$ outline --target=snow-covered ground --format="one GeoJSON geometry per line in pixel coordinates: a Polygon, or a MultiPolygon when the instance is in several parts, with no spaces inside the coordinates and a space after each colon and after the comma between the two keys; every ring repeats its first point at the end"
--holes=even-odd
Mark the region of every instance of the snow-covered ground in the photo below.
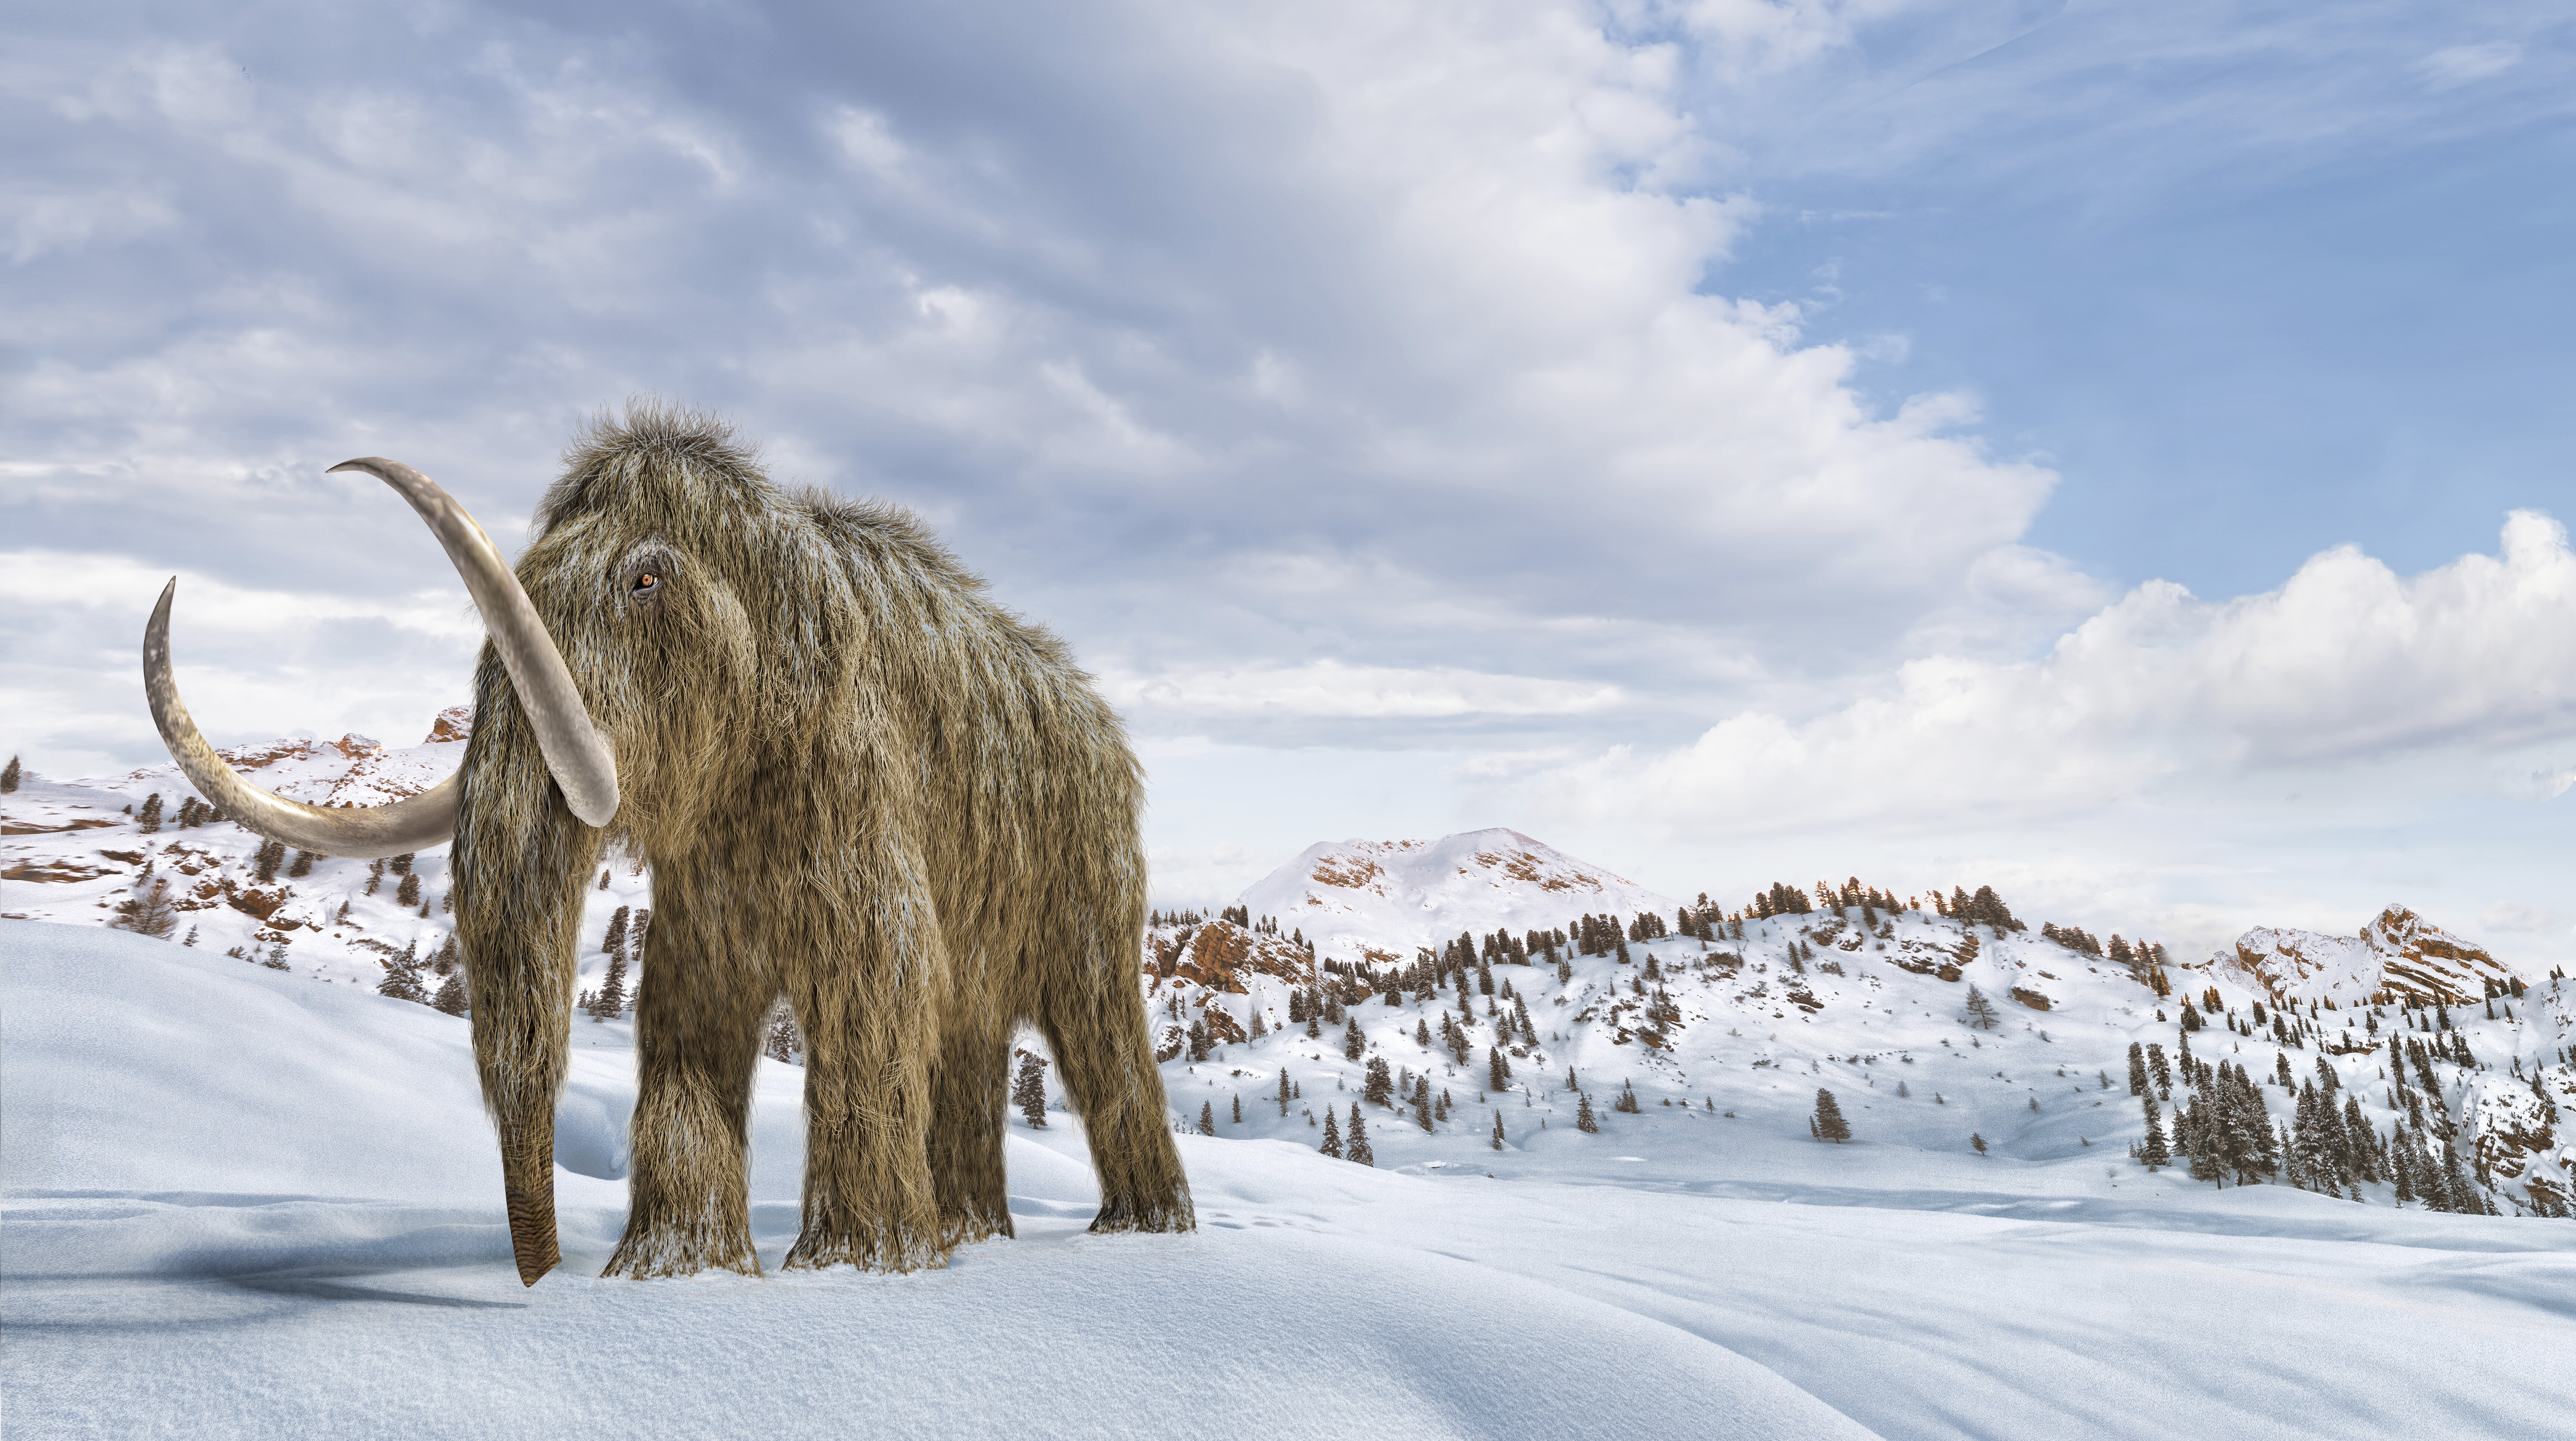
{"type": "MultiPolygon", "coordinates": [[[[1203,1229],[1189,1237],[1087,1237],[1092,1192],[1077,1117],[1011,1127],[1011,1198],[1021,1237],[964,1249],[944,1272],[885,1280],[842,1273],[641,1283],[593,1280],[620,1226],[633,1059],[624,1025],[580,1020],[557,1157],[566,1267],[525,1291],[512,1273],[492,1143],[476,1099],[465,1023],[416,1005],[118,931],[0,921],[1,1412],[12,1434],[55,1436],[1115,1435],[1120,1436],[2156,1436],[2565,1436],[2576,1398],[2576,1226],[2363,1205],[2275,1185],[2218,1190],[2131,1164],[2110,1136],[2058,1137],[2096,1113],[2074,1093],[1983,1157],[1942,1140],[1969,1119],[1865,1083],[1892,1060],[1850,1062],[1854,1144],[1815,1144],[1759,1089],[1778,1070],[1826,1063],[1774,1042],[1772,1067],[1687,1059],[1637,1076],[1646,1107],[1581,1135],[1544,1084],[1479,1105],[1449,1077],[1467,1114],[1431,1133],[1374,1110],[1375,1170],[1317,1155],[1303,1114],[1350,1081],[1338,1049],[1290,1063],[1303,1034],[1264,1037],[1305,1088],[1285,1118],[1243,1069],[1263,1041],[1167,1068],[1179,1113],[1221,1097],[1219,1137],[1182,1137],[1203,1229]],[[1717,1108],[1661,1104],[1706,1089],[1717,1108]]],[[[773,1265],[795,1228],[800,1072],[764,1061],[754,1128],[755,1228],[773,1265]]],[[[2038,1024],[1995,1069],[2038,1076],[2038,1024]]],[[[2109,1016],[2049,1018],[2111,1041],[2109,1016]]],[[[1594,1072],[1636,1046],[1572,1056],[1594,1072]]]]}

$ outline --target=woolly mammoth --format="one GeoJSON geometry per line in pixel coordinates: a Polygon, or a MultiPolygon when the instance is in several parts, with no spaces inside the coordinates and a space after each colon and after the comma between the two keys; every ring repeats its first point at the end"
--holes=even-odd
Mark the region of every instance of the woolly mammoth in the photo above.
{"type": "Polygon", "coordinates": [[[454,841],[450,870],[482,1092],[497,1129],[516,1265],[528,1285],[559,1262],[553,1206],[553,1115],[564,1078],[583,898],[606,848],[646,858],[655,904],[637,1001],[639,1096],[632,1124],[629,1220],[606,1274],[648,1278],[718,1268],[758,1273],[745,1192],[749,1096],[767,1013],[783,993],[806,1035],[806,1149],[801,1229],[785,1264],[899,1271],[939,1264],[958,1243],[1009,1233],[1002,1149],[1010,1036],[1025,1021],[1044,1033],[1086,1124],[1103,1200],[1092,1230],[1186,1231],[1195,1225],[1135,978],[1146,881],[1137,827],[1142,779],[1117,719],[1051,635],[1006,613],[906,511],[774,488],[724,426],[695,414],[644,408],[585,432],[540,506],[516,575],[461,506],[416,470],[381,458],[346,462],[392,485],[426,521],[464,577],[489,632],[476,674],[476,723],[458,774],[425,794],[374,810],[317,808],[266,794],[231,772],[195,729],[170,677],[167,587],[145,634],[146,687],[164,742],[205,796],[256,832],[322,854],[372,858],[454,841]]]}

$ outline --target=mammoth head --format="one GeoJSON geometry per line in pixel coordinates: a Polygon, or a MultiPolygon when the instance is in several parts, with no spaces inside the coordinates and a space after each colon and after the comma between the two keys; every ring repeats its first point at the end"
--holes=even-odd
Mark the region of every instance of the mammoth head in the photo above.
{"type": "MultiPolygon", "coordinates": [[[[592,826],[607,826],[620,808],[617,768],[610,746],[593,725],[562,655],[521,585],[483,530],[451,495],[413,468],[383,458],[360,458],[331,469],[371,473],[399,492],[426,522],[462,576],[537,739],[546,765],[573,815],[592,826]]],[[[159,597],[145,636],[144,671],[150,709],[173,759],[207,799],[255,832],[319,854],[363,858],[395,855],[445,843],[455,832],[459,785],[452,777],[420,795],[382,807],[351,809],[313,806],[281,798],[252,785],[230,769],[203,738],[178,694],[171,670],[168,630],[176,577],[159,597]]]]}

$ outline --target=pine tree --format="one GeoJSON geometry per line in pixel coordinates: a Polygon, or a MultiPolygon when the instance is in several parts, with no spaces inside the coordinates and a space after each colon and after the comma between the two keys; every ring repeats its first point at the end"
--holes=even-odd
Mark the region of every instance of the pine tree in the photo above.
{"type": "Polygon", "coordinates": [[[1814,1121],[1814,1132],[1822,1139],[1838,1143],[1848,1140],[1852,1134],[1849,1126],[1839,1109],[1836,1099],[1829,1090],[1820,1088],[1817,1093],[1814,1121]]]}
{"type": "Polygon", "coordinates": [[[148,879],[139,884],[133,897],[115,906],[108,927],[128,930],[138,934],[155,938],[166,938],[176,929],[178,919],[175,907],[169,899],[169,885],[166,878],[151,875],[148,869],[144,874],[148,879]]]}
{"type": "Polygon", "coordinates": [[[1212,1049],[1212,1041],[1203,1016],[1193,1018],[1186,1032],[1188,1058],[1192,1063],[1203,1062],[1208,1059],[1212,1049]]]}
{"type": "Polygon", "coordinates": [[[396,901],[406,907],[421,905],[421,879],[418,874],[406,872],[403,876],[397,890],[396,901]]]}
{"type": "Polygon", "coordinates": [[[624,1013],[626,1006],[625,978],[627,966],[626,957],[621,953],[612,954],[609,966],[591,1012],[595,1022],[601,1022],[624,1013]]]}
{"type": "Polygon", "coordinates": [[[2133,1041],[2128,1047],[2129,1091],[2134,1097],[2148,1094],[2149,1079],[2144,1056],[2144,1049],[2141,1043],[2133,1041]]]}
{"type": "Polygon", "coordinates": [[[1981,1135],[1972,1132],[1971,1143],[1974,1150],[1980,1155],[1986,1154],[1988,1150],[1988,1144],[1981,1135]]]}
{"type": "Polygon", "coordinates": [[[376,893],[386,872],[386,861],[382,858],[377,858],[370,863],[369,872],[369,880],[364,893],[371,896],[376,893]]]}
{"type": "Polygon", "coordinates": [[[1365,1055],[1366,1047],[1365,1037],[1354,1016],[1347,1023],[1344,1052],[1347,1060],[1359,1060],[1365,1055]]]}
{"type": "Polygon", "coordinates": [[[1491,1148],[1498,1151],[1504,1149],[1505,1141],[1505,1128],[1499,1109],[1496,1110],[1491,1141],[1491,1148]]]}
{"type": "Polygon", "coordinates": [[[2151,1171],[2171,1163],[2172,1156],[2160,1117],[2160,1109],[2152,1095],[2141,1100],[2146,1113],[2146,1136],[2139,1158],[2151,1171]]]}
{"type": "Polygon", "coordinates": [[[1418,1125],[1427,1132],[1434,1130],[1433,1102],[1430,1095],[1428,1078],[1427,1074],[1417,1079],[1412,1099],[1418,1125]]]}
{"type": "Polygon", "coordinates": [[[1373,1151],[1368,1141],[1365,1123],[1358,1104],[1354,1102],[1350,1112],[1346,1159],[1357,1164],[1374,1167],[1373,1151]]]}
{"type": "Polygon", "coordinates": [[[423,1003],[427,1003],[429,999],[421,984],[418,973],[417,942],[406,946],[404,951],[384,962],[388,973],[377,989],[379,994],[394,999],[423,1003]]]}
{"type": "Polygon", "coordinates": [[[19,756],[13,754],[4,768],[0,768],[0,793],[14,793],[19,789],[23,773],[19,756]]]}
{"type": "Polygon", "coordinates": [[[1578,1131],[1588,1134],[1598,1133],[1600,1126],[1587,1093],[1580,1096],[1576,1124],[1578,1131]]]}
{"type": "Polygon", "coordinates": [[[1203,1102],[1202,1113],[1198,1123],[1198,1133],[1204,1136],[1212,1136],[1216,1135],[1212,1102],[1203,1102]]]}
{"type": "Polygon", "coordinates": [[[1967,994],[1965,1005],[1971,1025],[1981,1029],[1992,1029],[1999,1021],[1999,1013],[1991,1001],[1972,983],[1967,994]]]}
{"type": "Polygon", "coordinates": [[[285,848],[282,843],[272,839],[263,841],[254,854],[254,872],[257,883],[265,885],[275,881],[279,867],[285,860],[285,848]]]}
{"type": "Polygon", "coordinates": [[[1242,1108],[1240,1092],[1235,1092],[1232,1099],[1232,1123],[1238,1125],[1242,1123],[1242,1108]]]}
{"type": "Polygon", "coordinates": [[[1342,1158],[1343,1154],[1336,1113],[1333,1108],[1327,1106],[1324,1119],[1324,1134],[1319,1149],[1320,1154],[1337,1159],[1342,1158]]]}
{"type": "Polygon", "coordinates": [[[621,905],[613,914],[605,933],[601,949],[603,953],[616,954],[625,949],[630,921],[631,907],[621,905]]]}
{"type": "Polygon", "coordinates": [[[1044,1082],[1044,1063],[1034,1053],[1023,1057],[1011,1094],[1011,1100],[1020,1110],[1027,1124],[1033,1128],[1046,1128],[1046,1100],[1044,1082]]]}
{"type": "Polygon", "coordinates": [[[462,970],[449,973],[429,1003],[433,1008],[449,1016],[462,1017],[468,1015],[468,1000],[462,970]]]}
{"type": "Polygon", "coordinates": [[[163,825],[163,809],[161,795],[157,792],[149,795],[137,816],[138,830],[145,835],[159,833],[163,825]]]}
{"type": "Polygon", "coordinates": [[[1367,1066],[1363,1094],[1363,1099],[1371,1105],[1383,1105],[1389,1102],[1393,1089],[1393,1079],[1385,1057],[1370,1057],[1367,1066]]]}
{"type": "Polygon", "coordinates": [[[1507,1060],[1498,1046],[1489,1048],[1489,1075],[1490,1089],[1498,1093],[1508,1090],[1512,1074],[1507,1060]]]}
{"type": "Polygon", "coordinates": [[[308,850],[298,849],[294,860],[287,872],[290,878],[302,878],[310,875],[317,857],[315,853],[308,850]]]}
{"type": "Polygon", "coordinates": [[[416,857],[416,853],[401,853],[390,858],[390,868],[396,875],[407,875],[411,873],[416,857]]]}

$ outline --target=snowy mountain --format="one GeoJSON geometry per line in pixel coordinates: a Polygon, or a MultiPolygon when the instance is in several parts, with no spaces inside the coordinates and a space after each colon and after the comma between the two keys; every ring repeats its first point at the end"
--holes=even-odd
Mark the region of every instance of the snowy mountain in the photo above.
{"type": "Polygon", "coordinates": [[[1464,932],[1556,926],[1577,913],[1672,913],[1678,903],[1599,868],[1575,860],[1514,830],[1495,828],[1427,840],[1320,842],[1245,891],[1238,902],[1252,914],[1270,916],[1314,942],[1319,953],[1342,959],[1409,959],[1418,948],[1436,948],[1464,932]]]}

